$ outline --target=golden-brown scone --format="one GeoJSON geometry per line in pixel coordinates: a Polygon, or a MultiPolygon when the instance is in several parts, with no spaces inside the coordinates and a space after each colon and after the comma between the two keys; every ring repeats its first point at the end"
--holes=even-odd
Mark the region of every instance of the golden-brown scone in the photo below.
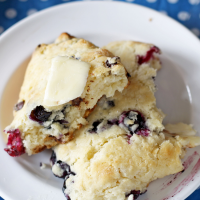
{"type": "Polygon", "coordinates": [[[51,148],[57,144],[66,142],[71,138],[74,131],[82,126],[87,124],[87,120],[85,119],[93,109],[99,99],[104,95],[108,97],[112,97],[117,89],[120,92],[128,85],[128,80],[126,76],[127,72],[121,63],[120,58],[115,56],[107,50],[96,47],[95,45],[83,39],[76,38],[64,32],[53,44],[42,44],[37,47],[28,66],[23,84],[20,92],[18,104],[15,107],[13,122],[4,130],[8,133],[8,147],[6,150],[11,156],[17,156],[25,152],[29,154],[29,155],[37,153],[47,148],[51,148]],[[52,60],[57,56],[66,56],[75,60],[83,61],[91,65],[87,79],[86,85],[81,96],[61,105],[53,106],[47,106],[44,103],[44,97],[49,77],[52,60]]]}
{"type": "Polygon", "coordinates": [[[103,98],[99,101],[97,106],[91,114],[88,119],[94,122],[103,118],[100,116],[104,116],[106,120],[112,120],[118,116],[125,111],[134,110],[141,112],[145,119],[147,126],[149,130],[158,132],[163,130],[162,122],[164,115],[162,111],[156,107],[156,100],[154,94],[156,90],[154,81],[156,77],[157,73],[157,69],[160,69],[161,67],[160,61],[158,57],[159,49],[153,45],[149,44],[131,41],[124,41],[120,42],[112,42],[103,47],[111,51],[114,55],[118,55],[129,74],[129,85],[122,93],[116,92],[114,96],[110,98],[103,98]],[[110,101],[111,103],[116,106],[108,105],[110,101]]]}
{"type": "MultiPolygon", "coordinates": [[[[178,173],[184,169],[182,164],[181,159],[185,154],[185,149],[187,146],[183,144],[181,136],[177,138],[169,137],[165,137],[164,133],[152,133],[147,137],[135,134],[130,137],[125,130],[116,125],[115,125],[99,133],[89,133],[86,128],[79,130],[74,139],[68,143],[54,147],[54,152],[52,156],[52,170],[55,175],[59,177],[65,177],[64,188],[64,192],[65,196],[72,200],[83,200],[81,199],[94,200],[98,199],[105,200],[115,200],[136,199],[141,193],[145,192],[150,182],[168,175],[178,173]]],[[[200,144],[200,140],[198,138],[198,145],[200,144]]]]}
{"type": "Polygon", "coordinates": [[[73,140],[66,144],[62,144],[53,148],[53,153],[51,159],[53,173],[58,177],[65,178],[63,189],[65,195],[68,200],[80,200],[84,199],[91,200],[133,200],[138,198],[140,194],[145,192],[150,182],[159,178],[182,171],[183,167],[181,160],[184,157],[186,148],[200,145],[200,138],[193,136],[195,132],[190,125],[183,124],[173,125],[168,125],[165,130],[162,124],[163,114],[160,110],[156,108],[156,101],[154,96],[155,86],[152,77],[156,77],[156,69],[160,69],[160,63],[154,51],[149,59],[147,59],[148,52],[155,48],[153,45],[133,42],[114,42],[106,46],[111,52],[120,57],[131,77],[129,77],[130,84],[121,94],[116,92],[114,96],[110,98],[103,97],[99,102],[97,106],[88,118],[89,124],[77,131],[73,140]]]}

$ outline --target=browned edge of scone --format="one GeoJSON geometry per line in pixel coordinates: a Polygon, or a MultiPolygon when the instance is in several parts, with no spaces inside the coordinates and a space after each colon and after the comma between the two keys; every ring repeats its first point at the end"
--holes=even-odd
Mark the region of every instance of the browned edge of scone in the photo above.
{"type": "MultiPolygon", "coordinates": [[[[63,135],[67,137],[65,139],[63,142],[62,140],[50,135],[47,136],[43,139],[44,143],[43,145],[39,145],[35,147],[32,151],[32,154],[35,154],[40,152],[44,150],[45,149],[49,149],[58,144],[65,143],[66,143],[72,139],[74,134],[73,132],[69,132],[63,135]]],[[[75,37],[65,32],[64,32],[56,39],[55,43],[58,43],[75,38],[75,37]]],[[[81,102],[83,102],[86,104],[88,104],[88,102],[83,99],[79,97],[73,100],[72,101],[72,105],[75,106],[80,106],[81,102]]],[[[36,51],[38,50],[42,52],[46,50],[45,49],[48,44],[40,44],[36,47],[36,51]]],[[[84,116],[84,118],[87,118],[92,111],[94,110],[95,106],[94,107],[94,108],[86,110],[84,116]]],[[[114,57],[114,56],[111,52],[106,49],[105,50],[106,54],[107,54],[114,57]]],[[[127,79],[130,76],[125,68],[127,79]]],[[[79,130],[82,126],[82,124],[78,124],[77,130],[78,128],[79,130]]],[[[19,110],[15,109],[14,114],[19,110]]],[[[23,105],[26,103],[24,99],[23,101],[23,105]]],[[[124,88],[128,87],[129,83],[129,80],[128,83],[126,87],[124,88]]]]}

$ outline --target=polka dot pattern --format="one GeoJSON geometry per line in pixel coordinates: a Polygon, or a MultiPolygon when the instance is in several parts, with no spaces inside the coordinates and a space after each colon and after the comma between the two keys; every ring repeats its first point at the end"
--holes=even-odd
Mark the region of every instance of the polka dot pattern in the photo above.
{"type": "Polygon", "coordinates": [[[0,34],[3,33],[4,29],[1,25],[0,28],[0,34]]]}
{"type": "Polygon", "coordinates": [[[12,19],[16,17],[17,13],[17,11],[15,9],[11,8],[10,8],[6,10],[5,15],[8,19],[12,19]]]}
{"type": "Polygon", "coordinates": [[[198,28],[194,28],[190,30],[198,37],[200,36],[200,30],[198,28]]]}
{"type": "Polygon", "coordinates": [[[159,12],[165,15],[168,15],[167,11],[162,10],[160,11],[159,12]]]}
{"type": "Polygon", "coordinates": [[[200,0],[189,0],[189,3],[193,5],[196,5],[200,3],[200,0]]]}
{"type": "Polygon", "coordinates": [[[182,21],[185,21],[190,19],[190,14],[188,12],[182,11],[178,13],[178,19],[182,21]]]}
{"type": "Polygon", "coordinates": [[[158,0],[147,0],[147,2],[152,3],[156,2],[158,0]]]}
{"type": "Polygon", "coordinates": [[[168,2],[174,4],[178,2],[178,0],[168,0],[168,2]]]}
{"type": "Polygon", "coordinates": [[[37,12],[37,10],[35,9],[31,9],[27,11],[27,16],[31,15],[37,12]]]}
{"type": "MultiPolygon", "coordinates": [[[[200,0],[117,0],[122,1],[130,3],[133,3],[149,7],[158,11],[163,14],[171,17],[183,24],[200,38],[198,30],[200,30],[200,0]]],[[[0,0],[0,27],[2,27],[1,32],[5,31],[8,28],[18,21],[25,17],[33,14],[40,10],[44,9],[57,4],[66,3],[74,1],[82,1],[80,0],[11,0],[0,0]]],[[[96,1],[94,0],[81,0],[84,1],[96,1]]],[[[111,0],[102,0],[105,1],[113,1],[111,0]]]]}

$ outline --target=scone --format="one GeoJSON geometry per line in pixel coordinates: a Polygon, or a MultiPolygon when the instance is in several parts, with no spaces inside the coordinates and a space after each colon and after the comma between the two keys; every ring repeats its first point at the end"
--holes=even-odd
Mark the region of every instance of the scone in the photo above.
{"type": "Polygon", "coordinates": [[[185,154],[185,148],[190,147],[194,147],[200,144],[200,138],[194,136],[195,132],[191,126],[181,123],[177,125],[168,125],[165,131],[162,124],[163,114],[160,110],[156,108],[156,102],[153,94],[155,90],[154,81],[156,74],[156,70],[160,68],[160,63],[158,57],[154,54],[160,51],[152,45],[132,42],[115,42],[106,46],[111,52],[120,57],[126,68],[129,74],[130,85],[121,93],[116,92],[114,96],[110,98],[103,97],[99,102],[97,106],[88,118],[89,124],[77,131],[73,140],[66,144],[62,144],[53,148],[53,152],[51,158],[52,170],[56,177],[64,178],[63,190],[65,197],[69,200],[80,200],[84,199],[91,200],[133,200],[138,198],[140,194],[145,192],[150,182],[159,178],[182,171],[183,167],[181,160],[185,154]],[[147,56],[152,50],[151,56],[147,56]]]}
{"type": "Polygon", "coordinates": [[[4,130],[8,135],[8,148],[4,149],[12,156],[19,156],[25,152],[30,155],[38,153],[46,148],[50,148],[58,144],[67,142],[72,136],[74,131],[82,126],[87,124],[86,118],[95,106],[98,100],[104,95],[108,97],[112,97],[117,89],[120,93],[128,84],[127,73],[120,61],[120,58],[115,56],[107,50],[99,48],[86,40],[73,37],[64,32],[53,44],[42,44],[37,47],[28,66],[23,84],[20,92],[18,104],[16,104],[14,112],[14,119],[10,125],[4,130]]]}
{"type": "Polygon", "coordinates": [[[190,148],[200,144],[200,141],[198,137],[190,136],[185,137],[177,136],[173,137],[169,135],[167,136],[163,133],[158,134],[152,131],[149,136],[140,136],[142,135],[128,133],[118,125],[114,125],[99,133],[90,133],[86,127],[78,132],[73,140],[68,143],[54,147],[54,151],[51,158],[52,164],[52,172],[58,177],[65,178],[63,188],[64,194],[68,200],[80,200],[84,199],[91,200],[126,200],[124,199],[133,200],[146,191],[150,182],[168,175],[177,173],[184,170],[181,160],[185,154],[185,148],[190,147],[190,148]]]}
{"type": "MultiPolygon", "coordinates": [[[[164,116],[162,111],[156,107],[156,100],[154,94],[156,90],[154,81],[156,76],[157,70],[161,68],[160,59],[159,61],[158,55],[160,51],[157,47],[151,44],[146,44],[137,42],[130,41],[126,41],[122,42],[113,42],[104,47],[110,51],[115,55],[119,56],[127,71],[128,71],[130,85],[121,93],[117,91],[114,96],[110,98],[103,97],[98,103],[98,105],[88,118],[90,122],[93,122],[95,126],[99,121],[105,120],[112,121],[117,117],[121,116],[122,120],[125,116],[127,111],[134,110],[142,116],[144,124],[142,129],[146,129],[146,133],[143,134],[148,134],[148,131],[154,131],[158,132],[164,129],[162,123],[164,116]]],[[[124,126],[122,122],[120,126],[124,126]]]]}

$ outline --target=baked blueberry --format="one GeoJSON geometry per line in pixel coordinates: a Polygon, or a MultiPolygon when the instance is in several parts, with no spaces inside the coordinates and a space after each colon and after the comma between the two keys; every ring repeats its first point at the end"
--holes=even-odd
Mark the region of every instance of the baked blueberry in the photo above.
{"type": "Polygon", "coordinates": [[[39,123],[41,123],[47,121],[50,116],[52,113],[52,112],[45,111],[44,107],[42,106],[37,106],[36,108],[32,110],[30,115],[29,117],[30,119],[39,123]]]}
{"type": "Polygon", "coordinates": [[[56,177],[61,178],[67,179],[65,178],[68,177],[70,175],[75,175],[75,173],[71,171],[70,166],[66,163],[60,160],[57,161],[56,155],[54,151],[53,150],[50,160],[50,162],[52,166],[52,171],[56,177]]]}
{"type": "Polygon", "coordinates": [[[57,120],[54,122],[57,122],[64,125],[69,123],[67,122],[69,121],[63,120],[57,120]]]}
{"type": "Polygon", "coordinates": [[[107,101],[108,106],[110,107],[114,107],[115,105],[114,101],[107,101]]]}
{"type": "MultiPolygon", "coordinates": [[[[131,192],[127,194],[124,196],[128,197],[132,195],[133,199],[130,200],[135,200],[139,197],[140,193],[140,190],[131,190],[133,191],[129,191],[131,192]]],[[[129,200],[129,199],[128,198],[128,200],[129,200]]]]}
{"type": "Polygon", "coordinates": [[[120,58],[117,56],[115,56],[115,57],[107,59],[106,62],[106,66],[109,68],[113,67],[112,66],[116,65],[120,62],[120,58]]]}
{"type": "Polygon", "coordinates": [[[149,130],[147,126],[146,127],[146,122],[144,117],[139,111],[135,111],[134,110],[130,111],[126,111],[121,114],[119,118],[119,122],[118,122],[120,127],[123,128],[132,135],[135,134],[144,136],[148,136],[150,131],[149,130]]]}
{"type": "Polygon", "coordinates": [[[67,187],[66,186],[66,180],[70,177],[66,177],[64,181],[62,189],[63,193],[67,200],[71,200],[71,199],[68,194],[67,195],[65,191],[67,187]]]}
{"type": "Polygon", "coordinates": [[[57,160],[56,155],[54,151],[53,150],[50,158],[50,162],[51,166],[53,166],[57,160]]]}
{"type": "Polygon", "coordinates": [[[89,130],[88,131],[88,132],[93,133],[97,133],[97,129],[98,125],[104,120],[99,120],[94,122],[93,121],[93,125],[92,123],[93,128],[89,130]]]}
{"type": "Polygon", "coordinates": [[[98,104],[103,110],[107,110],[113,107],[115,107],[115,103],[114,100],[106,98],[107,97],[103,96],[98,103],[98,104]]]}

